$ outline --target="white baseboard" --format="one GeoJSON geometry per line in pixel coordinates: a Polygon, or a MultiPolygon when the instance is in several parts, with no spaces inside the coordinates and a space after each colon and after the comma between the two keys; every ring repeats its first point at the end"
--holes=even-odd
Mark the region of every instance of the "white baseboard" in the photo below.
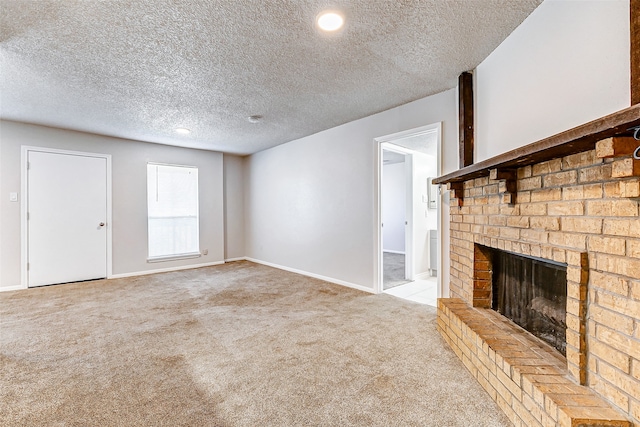
{"type": "Polygon", "coordinates": [[[405,253],[404,251],[400,251],[388,250],[384,249],[386,250],[383,250],[383,252],[395,254],[405,255],[405,253]]]}
{"type": "MultiPolygon", "coordinates": [[[[245,260],[290,272],[310,277],[355,289],[369,293],[375,293],[374,289],[355,284],[341,280],[280,265],[268,262],[247,257],[240,257],[217,262],[183,266],[160,269],[134,272],[130,273],[115,274],[108,277],[108,279],[117,279],[161,273],[199,268],[220,265],[226,262],[240,261],[245,260]]],[[[20,285],[8,287],[0,287],[0,292],[20,290],[28,289],[20,285]]]]}
{"type": "Polygon", "coordinates": [[[220,265],[224,264],[224,261],[220,261],[216,262],[206,263],[200,264],[190,265],[174,267],[152,270],[133,272],[132,273],[114,274],[108,277],[108,279],[115,279],[131,277],[161,273],[192,269],[220,265]]]}
{"type": "Polygon", "coordinates": [[[296,269],[272,263],[247,257],[246,260],[256,263],[290,272],[314,278],[355,289],[369,293],[375,293],[374,289],[355,284],[337,279],[332,278],[325,276],[296,269]]]}
{"type": "Polygon", "coordinates": [[[0,292],[6,292],[10,291],[23,290],[27,289],[27,288],[21,285],[15,285],[17,286],[0,287],[0,292]]]}

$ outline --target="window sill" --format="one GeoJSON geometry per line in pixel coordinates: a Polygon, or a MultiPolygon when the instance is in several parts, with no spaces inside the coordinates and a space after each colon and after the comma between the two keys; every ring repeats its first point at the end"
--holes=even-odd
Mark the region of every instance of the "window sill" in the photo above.
{"type": "Polygon", "coordinates": [[[180,254],[172,255],[153,257],[147,259],[147,263],[154,263],[167,261],[180,260],[185,259],[198,258],[202,256],[199,252],[180,254]]]}

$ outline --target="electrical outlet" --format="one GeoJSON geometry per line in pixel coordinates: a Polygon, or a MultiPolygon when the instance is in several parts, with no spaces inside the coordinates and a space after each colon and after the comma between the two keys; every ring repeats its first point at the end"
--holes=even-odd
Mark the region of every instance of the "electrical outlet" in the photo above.
{"type": "Polygon", "coordinates": [[[201,252],[202,255],[208,255],[208,249],[203,249],[201,252]]]}

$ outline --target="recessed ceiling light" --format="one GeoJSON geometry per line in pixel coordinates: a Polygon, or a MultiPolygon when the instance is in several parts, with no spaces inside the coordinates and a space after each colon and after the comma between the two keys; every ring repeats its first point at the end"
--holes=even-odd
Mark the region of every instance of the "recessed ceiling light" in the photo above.
{"type": "Polygon", "coordinates": [[[191,131],[189,129],[185,128],[176,128],[175,131],[177,133],[185,135],[190,134],[191,131]]]}
{"type": "Polygon", "coordinates": [[[253,115],[248,117],[247,116],[247,120],[251,123],[257,123],[261,121],[262,121],[263,117],[262,115],[253,115]]]}
{"type": "Polygon", "coordinates": [[[318,15],[316,22],[319,28],[325,31],[330,32],[336,31],[342,27],[344,23],[344,19],[342,15],[336,12],[329,11],[325,11],[318,15]]]}

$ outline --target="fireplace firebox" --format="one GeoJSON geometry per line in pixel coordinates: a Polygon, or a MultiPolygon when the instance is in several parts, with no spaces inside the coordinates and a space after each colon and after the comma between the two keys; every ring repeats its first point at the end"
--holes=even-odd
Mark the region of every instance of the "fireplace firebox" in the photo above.
{"type": "Polygon", "coordinates": [[[528,257],[495,249],[491,249],[492,277],[492,308],[553,347],[566,357],[566,332],[567,268],[565,264],[533,257],[528,257]]]}

